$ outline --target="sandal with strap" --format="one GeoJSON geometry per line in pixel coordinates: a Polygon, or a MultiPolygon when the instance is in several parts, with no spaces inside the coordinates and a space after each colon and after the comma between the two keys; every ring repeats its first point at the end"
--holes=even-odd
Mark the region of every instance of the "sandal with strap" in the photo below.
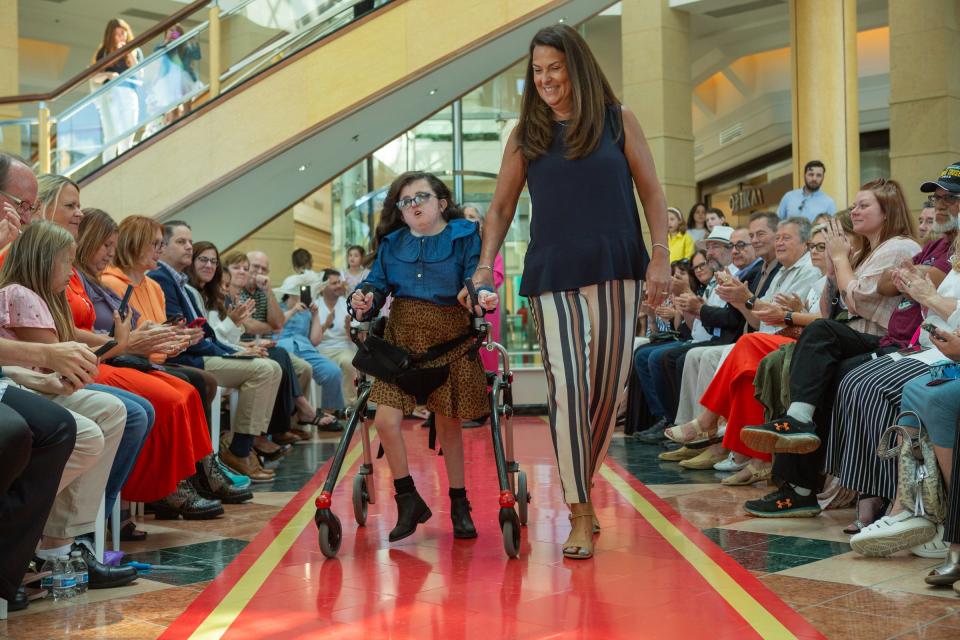
{"type": "Polygon", "coordinates": [[[664,430],[664,435],[670,440],[679,444],[688,445],[712,439],[716,435],[716,430],[710,431],[704,430],[696,417],[692,420],[684,425],[670,427],[664,430]]]}
{"type": "Polygon", "coordinates": [[[120,527],[120,540],[128,542],[139,542],[147,540],[148,533],[137,529],[134,520],[125,520],[120,527]]]}
{"type": "Polygon", "coordinates": [[[721,480],[721,484],[727,486],[742,486],[751,485],[757,482],[770,480],[772,476],[772,463],[766,462],[761,462],[759,466],[755,465],[753,460],[742,469],[736,473],[721,480]]]}
{"type": "MultiPolygon", "coordinates": [[[[593,555],[593,545],[592,536],[588,536],[581,537],[575,536],[575,529],[571,531],[566,541],[563,545],[562,550],[564,557],[575,559],[590,559],[593,555]]],[[[591,513],[587,513],[573,514],[570,515],[571,524],[580,519],[593,517],[591,513]]]]}
{"type": "Polygon", "coordinates": [[[889,504],[887,499],[877,496],[866,496],[860,493],[856,500],[856,518],[854,522],[843,529],[843,533],[854,535],[859,533],[868,526],[881,518],[885,513],[889,504]],[[861,504],[865,505],[870,504],[876,504],[879,501],[880,508],[873,512],[872,517],[864,515],[864,511],[861,510],[861,504]]]}

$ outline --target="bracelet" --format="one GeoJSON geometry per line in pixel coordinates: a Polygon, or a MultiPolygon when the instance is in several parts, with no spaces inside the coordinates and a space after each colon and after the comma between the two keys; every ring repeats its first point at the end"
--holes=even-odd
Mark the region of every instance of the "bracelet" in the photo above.
{"type": "Polygon", "coordinates": [[[654,243],[653,242],[652,247],[654,249],[658,247],[662,248],[668,252],[669,255],[670,250],[668,246],[662,243],[654,243]]]}
{"type": "Polygon", "coordinates": [[[476,266],[475,271],[482,269],[488,269],[492,274],[494,270],[491,265],[478,265],[476,266]]]}

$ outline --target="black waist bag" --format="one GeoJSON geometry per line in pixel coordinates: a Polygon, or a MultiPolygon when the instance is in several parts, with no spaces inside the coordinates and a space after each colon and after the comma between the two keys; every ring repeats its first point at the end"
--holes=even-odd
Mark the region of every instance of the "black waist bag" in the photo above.
{"type": "Polygon", "coordinates": [[[364,373],[384,382],[397,385],[403,392],[415,397],[418,404],[424,404],[432,392],[444,384],[449,376],[449,364],[435,367],[416,367],[417,363],[435,360],[475,337],[470,333],[435,346],[420,354],[412,354],[401,347],[391,344],[372,331],[360,345],[352,361],[353,366],[364,373]]]}

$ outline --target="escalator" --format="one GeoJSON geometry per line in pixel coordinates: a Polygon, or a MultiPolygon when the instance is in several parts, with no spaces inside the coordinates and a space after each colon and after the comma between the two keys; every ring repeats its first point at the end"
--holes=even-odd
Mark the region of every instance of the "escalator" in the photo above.
{"type": "Polygon", "coordinates": [[[613,0],[394,0],[269,66],[82,179],[83,203],[108,209],[119,218],[134,214],[183,219],[193,226],[195,238],[215,238],[220,246],[229,246],[391,139],[524,56],[531,37],[541,27],[561,20],[574,25],[608,7],[613,0]]]}

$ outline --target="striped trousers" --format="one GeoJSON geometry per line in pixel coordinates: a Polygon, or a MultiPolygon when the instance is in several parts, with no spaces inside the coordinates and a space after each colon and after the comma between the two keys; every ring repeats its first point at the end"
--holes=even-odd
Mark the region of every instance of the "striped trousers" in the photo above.
{"type": "Polygon", "coordinates": [[[569,504],[589,502],[593,475],[603,461],[613,433],[620,404],[626,400],[625,385],[629,375],[640,292],[640,281],[625,280],[606,282],[569,291],[547,293],[529,298],[537,332],[548,388],[549,421],[565,502],[569,504]]]}
{"type": "Polygon", "coordinates": [[[895,359],[890,356],[881,356],[858,367],[842,378],[833,408],[830,433],[826,446],[826,471],[838,478],[841,485],[861,493],[893,499],[897,488],[897,461],[893,459],[881,460],[876,454],[879,438],[883,431],[892,424],[900,408],[903,389],[908,382],[927,373],[930,369],[929,365],[912,358],[895,359]]]}

